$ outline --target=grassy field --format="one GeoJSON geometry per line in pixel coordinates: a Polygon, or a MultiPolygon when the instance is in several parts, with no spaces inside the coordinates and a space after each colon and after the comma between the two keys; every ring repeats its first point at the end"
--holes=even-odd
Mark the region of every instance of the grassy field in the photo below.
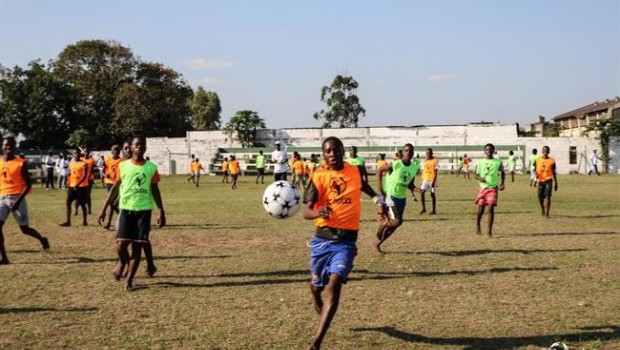
{"type": "MultiPolygon", "coordinates": [[[[235,192],[215,178],[206,176],[198,189],[186,183],[183,177],[163,177],[161,187],[169,226],[151,233],[158,270],[154,278],[147,278],[142,264],[133,292],[124,292],[122,283],[113,280],[112,270],[115,263],[114,232],[97,227],[95,217],[88,218],[91,226],[58,227],[63,218],[65,193],[37,188],[28,198],[32,226],[50,238],[52,252],[43,255],[37,241],[22,235],[11,217],[3,227],[11,265],[0,266],[0,349],[305,349],[315,330],[317,317],[312,308],[308,285],[309,249],[305,246],[313,231],[311,221],[305,221],[300,214],[288,220],[271,219],[263,210],[259,199],[266,185],[255,185],[253,178],[243,178],[235,192]]],[[[474,235],[476,182],[442,174],[438,191],[438,216],[418,215],[420,204],[409,200],[404,224],[384,246],[385,256],[373,252],[374,208],[366,197],[356,266],[344,290],[340,308],[323,344],[323,349],[545,349],[558,340],[575,349],[620,349],[620,176],[560,176],[558,192],[554,193],[550,220],[541,217],[535,193],[522,175],[501,194],[494,239],[474,235]]],[[[95,213],[99,210],[104,189],[94,188],[95,213]]]]}

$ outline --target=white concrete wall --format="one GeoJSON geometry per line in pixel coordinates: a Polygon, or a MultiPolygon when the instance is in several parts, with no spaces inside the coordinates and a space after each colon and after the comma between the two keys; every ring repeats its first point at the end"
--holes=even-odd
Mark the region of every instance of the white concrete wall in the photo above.
{"type": "MultiPolygon", "coordinates": [[[[530,155],[532,147],[540,149],[547,144],[551,149],[551,156],[556,159],[559,173],[566,174],[573,172],[588,173],[589,159],[593,149],[599,149],[599,140],[581,137],[560,137],[548,138],[538,137],[526,138],[517,136],[517,128],[515,124],[502,125],[496,124],[471,124],[469,125],[361,128],[331,129],[310,128],[302,129],[271,129],[258,131],[257,142],[271,147],[277,140],[291,146],[319,146],[325,137],[332,136],[339,137],[347,147],[353,145],[362,147],[369,146],[390,146],[399,147],[408,142],[415,146],[450,145],[483,145],[490,142],[499,145],[525,145],[526,156],[530,155]],[[569,150],[571,146],[577,147],[577,164],[569,164],[569,150]]],[[[220,148],[241,147],[240,143],[221,131],[192,131],[184,138],[149,138],[147,155],[159,166],[160,173],[166,175],[171,174],[171,162],[176,163],[176,174],[188,174],[188,159],[192,153],[200,159],[206,170],[220,148]]],[[[610,148],[610,171],[616,173],[620,172],[620,138],[616,138],[610,148]]]]}

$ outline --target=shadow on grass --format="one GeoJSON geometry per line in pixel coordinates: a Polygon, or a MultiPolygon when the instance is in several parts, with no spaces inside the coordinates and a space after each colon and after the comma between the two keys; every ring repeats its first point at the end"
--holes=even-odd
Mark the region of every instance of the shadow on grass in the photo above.
{"type": "Polygon", "coordinates": [[[534,346],[546,349],[555,342],[560,341],[565,343],[574,342],[597,341],[607,341],[620,339],[620,327],[615,325],[605,325],[601,326],[578,328],[586,332],[580,332],[560,334],[516,337],[503,337],[487,338],[465,337],[448,338],[436,337],[429,337],[414,333],[410,333],[390,327],[353,328],[352,332],[379,332],[400,340],[411,343],[418,343],[432,345],[441,345],[464,346],[463,349],[472,350],[491,350],[512,349],[527,346],[534,346]]]}
{"type": "MultiPolygon", "coordinates": [[[[73,264],[86,263],[84,264],[93,263],[115,262],[119,260],[116,258],[111,258],[95,259],[87,257],[70,257],[66,258],[61,258],[56,261],[28,262],[21,262],[16,264],[23,265],[27,265],[31,264],[35,265],[39,264],[43,264],[47,265],[52,264],[73,264]]],[[[212,256],[155,256],[155,262],[165,260],[178,260],[201,259],[222,259],[232,257],[229,255],[214,255],[212,256]]]]}
{"type": "Polygon", "coordinates": [[[570,236],[593,235],[616,235],[620,234],[620,232],[606,231],[602,232],[555,232],[541,233],[519,234],[513,236],[511,237],[524,236],[570,236]]]}
{"type": "Polygon", "coordinates": [[[550,253],[573,252],[580,252],[587,251],[587,249],[578,248],[576,249],[504,249],[494,250],[488,249],[468,250],[446,251],[421,251],[417,252],[413,251],[410,252],[406,251],[402,251],[390,252],[390,254],[431,254],[445,256],[454,256],[456,257],[461,256],[482,255],[487,254],[510,253],[528,254],[541,253],[550,253]]]}
{"type": "Polygon", "coordinates": [[[21,313],[47,312],[49,311],[58,312],[92,312],[100,310],[96,307],[80,308],[69,308],[61,309],[57,308],[39,307],[25,307],[21,308],[0,308],[0,314],[21,313]]]}
{"type": "MultiPolygon", "coordinates": [[[[236,287],[267,285],[272,285],[309,282],[310,278],[308,270],[283,270],[258,273],[244,273],[224,274],[209,276],[199,275],[193,276],[189,275],[183,276],[160,276],[157,278],[213,278],[236,277],[270,277],[279,276],[288,277],[298,275],[304,278],[286,279],[265,279],[249,281],[229,281],[209,283],[191,283],[168,281],[164,281],[156,282],[150,285],[164,287],[201,288],[236,287]]],[[[367,270],[354,270],[352,275],[360,274],[364,277],[351,277],[348,281],[384,280],[417,277],[428,277],[458,275],[467,275],[471,276],[492,273],[501,273],[521,271],[539,271],[558,270],[554,267],[504,267],[480,270],[463,270],[441,271],[399,272],[374,272],[367,270]]]]}
{"type": "Polygon", "coordinates": [[[620,218],[620,215],[550,215],[553,217],[569,218],[582,219],[586,219],[605,218],[620,218]]]}

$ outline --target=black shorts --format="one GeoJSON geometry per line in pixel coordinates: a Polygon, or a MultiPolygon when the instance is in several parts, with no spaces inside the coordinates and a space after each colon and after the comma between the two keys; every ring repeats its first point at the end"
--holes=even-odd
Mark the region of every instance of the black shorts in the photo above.
{"type": "Polygon", "coordinates": [[[260,176],[264,176],[265,172],[265,169],[263,168],[257,168],[258,174],[260,176]]]}
{"type": "Polygon", "coordinates": [[[546,197],[551,197],[552,194],[553,180],[549,180],[547,181],[538,183],[538,193],[539,199],[543,199],[546,197]]]}
{"type": "Polygon", "coordinates": [[[86,204],[87,193],[88,189],[87,187],[78,187],[74,189],[73,188],[68,190],[66,204],[70,206],[72,202],[77,200],[77,203],[80,205],[86,204]]]}
{"type": "Polygon", "coordinates": [[[121,209],[119,215],[116,236],[117,240],[134,241],[140,241],[147,242],[149,239],[149,234],[151,227],[151,216],[152,210],[138,211],[132,211],[121,209]]]}
{"type": "Polygon", "coordinates": [[[275,173],[274,175],[275,181],[279,181],[281,180],[286,181],[287,179],[287,173],[285,172],[281,172],[283,173],[275,173]]]}

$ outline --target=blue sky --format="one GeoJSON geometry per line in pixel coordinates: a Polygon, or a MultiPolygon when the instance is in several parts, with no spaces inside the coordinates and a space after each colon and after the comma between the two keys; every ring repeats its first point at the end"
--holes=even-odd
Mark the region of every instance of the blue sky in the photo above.
{"type": "Polygon", "coordinates": [[[206,90],[218,92],[222,103],[222,120],[225,124],[236,111],[246,109],[257,111],[270,128],[321,126],[311,115],[325,106],[320,100],[321,87],[329,84],[337,74],[351,74],[359,83],[358,95],[367,112],[359,126],[438,125],[485,121],[522,124],[534,122],[540,114],[549,118],[595,101],[620,96],[620,0],[566,1],[525,0],[513,1],[488,0],[388,1],[269,1],[182,1],[67,1],[0,0],[0,63],[6,67],[24,66],[33,59],[52,60],[68,45],[86,39],[115,40],[132,49],[135,55],[145,60],[159,62],[180,72],[193,87],[203,86],[206,90]]]}

